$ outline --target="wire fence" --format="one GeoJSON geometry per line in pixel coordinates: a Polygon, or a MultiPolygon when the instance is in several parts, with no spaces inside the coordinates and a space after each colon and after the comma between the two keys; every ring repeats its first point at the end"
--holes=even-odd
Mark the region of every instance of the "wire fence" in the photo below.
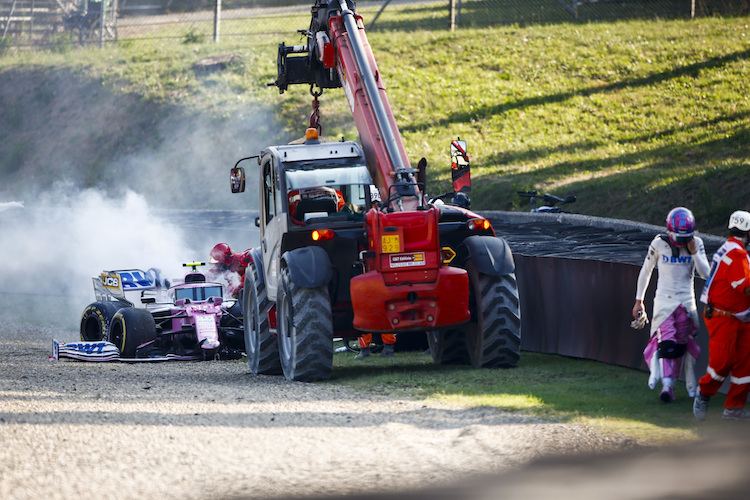
{"type": "MultiPolygon", "coordinates": [[[[253,37],[270,34],[289,34],[308,26],[312,0],[0,0],[0,42],[6,47],[12,45],[31,47],[63,42],[83,45],[116,43],[124,40],[145,39],[220,40],[227,37],[253,37]]],[[[719,15],[736,15],[750,12],[750,0],[417,0],[384,0],[359,2],[356,9],[367,25],[368,31],[389,30],[396,31],[464,29],[509,25],[579,22],[641,18],[673,19],[719,15]]]]}

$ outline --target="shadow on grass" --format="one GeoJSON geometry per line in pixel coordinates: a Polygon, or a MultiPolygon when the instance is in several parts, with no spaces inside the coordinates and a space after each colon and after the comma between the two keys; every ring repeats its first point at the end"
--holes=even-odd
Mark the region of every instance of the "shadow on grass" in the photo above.
{"type": "Polygon", "coordinates": [[[529,108],[567,101],[574,97],[587,97],[593,95],[613,92],[625,89],[650,86],[685,76],[697,77],[700,72],[704,70],[720,68],[728,64],[744,60],[750,58],[750,49],[735,52],[703,61],[652,74],[644,77],[627,79],[600,86],[595,86],[548,95],[526,98],[486,107],[477,106],[470,111],[461,111],[447,114],[445,118],[433,122],[412,124],[402,127],[402,132],[414,132],[436,127],[446,127],[453,124],[467,123],[474,120],[505,113],[512,110],[525,110],[529,108]]]}
{"type": "MultiPolygon", "coordinates": [[[[611,157],[554,163],[525,172],[495,172],[484,175],[475,175],[473,198],[488,206],[511,210],[522,206],[516,194],[516,190],[536,188],[536,182],[569,177],[583,179],[565,185],[563,194],[575,194],[580,200],[572,210],[582,213],[634,220],[640,220],[656,209],[657,213],[665,213],[677,203],[690,207],[700,217],[701,231],[723,235],[728,214],[745,204],[750,195],[750,187],[736,181],[750,174],[750,127],[748,123],[750,111],[746,110],[693,124],[645,133],[619,142],[635,147],[635,151],[611,157]],[[673,135],[686,136],[685,140],[671,142],[660,147],[652,147],[657,139],[673,135]],[[643,199],[643,190],[648,192],[648,203],[634,207],[632,199],[643,199]],[[721,131],[711,129],[720,126],[721,131]],[[663,182],[671,177],[675,180],[663,182]]],[[[591,140],[545,148],[533,148],[517,153],[502,153],[488,157],[485,162],[490,165],[537,163],[552,155],[587,150],[591,151],[606,145],[601,141],[591,140]]]]}
{"type": "MultiPolygon", "coordinates": [[[[747,158],[750,147],[750,128],[748,124],[750,110],[743,111],[716,117],[687,125],[648,132],[617,141],[623,145],[638,146],[640,150],[605,160],[594,160],[590,162],[561,163],[535,170],[534,172],[545,172],[545,176],[552,174],[567,174],[586,169],[595,171],[605,168],[614,163],[618,165],[639,165],[645,161],[658,163],[661,157],[666,164],[674,159],[675,155],[684,156],[685,160],[696,162],[708,157],[714,160],[720,160],[728,158],[747,158]],[[671,144],[657,149],[647,149],[647,145],[662,138],[691,132],[695,137],[690,143],[671,144]],[[734,126],[737,132],[720,140],[706,141],[704,137],[710,134],[711,129],[720,125],[734,126]],[[717,150],[721,153],[720,157],[715,157],[717,150]]],[[[483,164],[492,165],[533,163],[545,160],[553,155],[574,153],[595,150],[608,144],[602,140],[585,140],[553,146],[534,147],[515,152],[504,152],[483,158],[483,164]]]]}

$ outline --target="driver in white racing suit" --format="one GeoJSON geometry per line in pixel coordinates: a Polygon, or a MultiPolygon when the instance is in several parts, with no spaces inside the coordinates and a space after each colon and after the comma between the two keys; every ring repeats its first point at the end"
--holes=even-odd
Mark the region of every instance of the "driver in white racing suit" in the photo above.
{"type": "Polygon", "coordinates": [[[642,328],[648,321],[643,301],[654,267],[658,268],[658,278],[651,324],[651,338],[644,351],[644,357],[650,372],[648,384],[652,390],[661,379],[662,385],[660,399],[666,403],[674,401],[674,381],[678,378],[684,359],[686,387],[690,397],[694,397],[697,384],[693,366],[700,353],[700,348],[694,339],[699,323],[694,287],[695,270],[704,280],[709,274],[709,265],[702,239],[695,235],[695,220],[691,211],[683,207],[677,207],[669,212],[666,222],[667,232],[656,236],[651,242],[637,281],[636,298],[632,313],[635,320],[632,325],[636,328],[642,328]]]}

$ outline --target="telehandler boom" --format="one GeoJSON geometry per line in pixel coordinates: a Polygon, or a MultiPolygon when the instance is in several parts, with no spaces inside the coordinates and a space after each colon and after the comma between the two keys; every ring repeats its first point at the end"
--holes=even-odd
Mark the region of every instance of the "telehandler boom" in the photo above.
{"type": "MultiPolygon", "coordinates": [[[[375,332],[405,334],[426,332],[435,363],[469,363],[477,367],[516,366],[520,351],[520,310],[513,258],[506,241],[496,236],[488,220],[468,210],[469,164],[465,141],[451,141],[453,192],[430,199],[425,196],[425,159],[412,169],[361,19],[352,0],[315,1],[309,30],[302,31],[306,45],[279,46],[275,86],[283,93],[293,84],[308,84],[316,100],[322,89],[343,88],[362,142],[330,142],[319,136],[319,129],[308,128],[305,140],[288,145],[268,147],[256,158],[260,167],[260,248],[253,250],[253,263],[248,266],[244,290],[245,339],[249,366],[254,373],[283,373],[289,380],[316,380],[328,378],[332,367],[332,339],[375,332]]],[[[244,190],[245,172],[239,163],[232,170],[232,187],[235,192],[244,190]]]]}

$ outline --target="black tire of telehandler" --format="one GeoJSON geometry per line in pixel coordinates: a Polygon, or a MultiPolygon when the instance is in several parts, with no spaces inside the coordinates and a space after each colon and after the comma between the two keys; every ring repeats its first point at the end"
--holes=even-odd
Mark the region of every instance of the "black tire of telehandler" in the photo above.
{"type": "Polygon", "coordinates": [[[88,305],[83,311],[80,324],[80,336],[82,341],[98,341],[102,340],[106,337],[111,321],[115,314],[122,305],[121,303],[113,301],[100,301],[88,305]]]}
{"type": "Polygon", "coordinates": [[[443,330],[432,330],[427,332],[427,338],[431,355],[435,364],[442,365],[466,365],[470,364],[470,360],[466,342],[465,334],[462,327],[455,327],[443,330]]]}
{"type": "Polygon", "coordinates": [[[236,302],[223,314],[220,320],[219,334],[221,343],[228,348],[245,352],[244,318],[243,313],[244,290],[239,291],[236,302]]]}
{"type": "Polygon", "coordinates": [[[312,288],[297,287],[292,281],[287,268],[282,268],[278,293],[277,309],[279,349],[283,373],[288,380],[311,382],[330,378],[333,362],[333,325],[329,292],[327,286],[312,288]]]}
{"type": "Polygon", "coordinates": [[[149,311],[132,307],[123,307],[117,311],[113,318],[108,331],[107,340],[115,345],[120,351],[121,358],[136,358],[137,347],[156,338],[156,327],[154,319],[149,311]]]}
{"type": "Polygon", "coordinates": [[[472,319],[464,328],[469,355],[472,365],[477,368],[517,367],[520,356],[521,338],[521,315],[517,281],[514,273],[501,276],[491,276],[479,273],[470,262],[467,267],[475,307],[472,310],[472,319]]]}
{"type": "Polygon", "coordinates": [[[245,275],[243,303],[245,350],[250,371],[255,374],[278,375],[282,374],[281,363],[279,356],[279,348],[277,338],[270,331],[268,312],[271,306],[270,302],[267,297],[265,283],[261,281],[257,266],[251,262],[247,267],[245,275]]]}

